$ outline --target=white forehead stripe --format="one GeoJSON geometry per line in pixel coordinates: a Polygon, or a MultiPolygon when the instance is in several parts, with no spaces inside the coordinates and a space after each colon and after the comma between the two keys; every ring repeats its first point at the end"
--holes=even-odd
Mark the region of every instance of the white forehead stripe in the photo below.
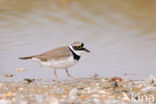
{"type": "Polygon", "coordinates": [[[77,46],[81,45],[81,43],[79,44],[74,44],[71,46],[77,46]]]}
{"type": "Polygon", "coordinates": [[[84,43],[82,42],[74,42],[70,45],[72,46],[76,46],[81,45],[84,43]]]}
{"type": "Polygon", "coordinates": [[[74,46],[81,45],[83,43],[74,43],[76,44],[71,44],[74,46]]]}

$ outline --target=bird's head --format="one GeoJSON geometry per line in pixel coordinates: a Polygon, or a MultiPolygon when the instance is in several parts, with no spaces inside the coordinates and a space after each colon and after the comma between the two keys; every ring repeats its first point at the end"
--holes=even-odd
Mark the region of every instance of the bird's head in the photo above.
{"type": "Polygon", "coordinates": [[[76,54],[80,56],[82,53],[87,52],[91,52],[89,50],[84,47],[84,43],[82,42],[73,42],[70,46],[69,44],[69,48],[76,54]]]}

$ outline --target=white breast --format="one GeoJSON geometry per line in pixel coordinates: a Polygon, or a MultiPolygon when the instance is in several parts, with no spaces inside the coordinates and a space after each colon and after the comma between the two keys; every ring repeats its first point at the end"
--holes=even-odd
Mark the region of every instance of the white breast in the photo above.
{"type": "Polygon", "coordinates": [[[32,59],[38,61],[41,65],[51,67],[55,69],[65,69],[70,67],[74,65],[77,61],[75,60],[74,59],[72,55],[68,57],[63,59],[57,60],[49,60],[45,62],[41,61],[38,59],[32,59]]]}

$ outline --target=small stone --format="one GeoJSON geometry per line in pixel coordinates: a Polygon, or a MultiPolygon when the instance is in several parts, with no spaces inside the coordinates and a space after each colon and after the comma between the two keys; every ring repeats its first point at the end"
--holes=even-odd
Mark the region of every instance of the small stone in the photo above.
{"type": "Polygon", "coordinates": [[[83,90],[85,88],[76,88],[79,90],[83,90]]]}
{"type": "Polygon", "coordinates": [[[3,74],[4,77],[10,78],[14,76],[13,74],[3,74]]]}
{"type": "Polygon", "coordinates": [[[1,88],[3,84],[1,82],[0,84],[0,88],[1,88]]]}
{"type": "Polygon", "coordinates": [[[35,95],[35,100],[39,102],[42,102],[43,96],[41,95],[35,95]]]}
{"type": "Polygon", "coordinates": [[[97,86],[99,86],[99,83],[94,84],[97,86]]]}
{"type": "Polygon", "coordinates": [[[103,78],[100,80],[103,82],[106,80],[103,78]]]}
{"type": "Polygon", "coordinates": [[[99,90],[98,93],[103,94],[107,93],[103,90],[99,90]]]}
{"type": "Polygon", "coordinates": [[[143,86],[143,84],[139,84],[135,87],[140,88],[144,87],[143,86]]]}
{"type": "Polygon", "coordinates": [[[23,88],[19,88],[19,91],[23,91],[24,89],[23,88]]]}
{"type": "Polygon", "coordinates": [[[49,99],[49,103],[47,104],[59,104],[59,100],[55,97],[53,97],[49,99]]]}
{"type": "Polygon", "coordinates": [[[100,100],[96,98],[94,98],[93,101],[95,104],[100,104],[100,100]]]}
{"type": "Polygon", "coordinates": [[[91,96],[97,98],[101,97],[101,96],[97,94],[94,94],[91,96]]]}
{"type": "Polygon", "coordinates": [[[145,82],[146,86],[155,85],[156,87],[156,77],[152,75],[148,76],[145,80],[145,82]]]}
{"type": "Polygon", "coordinates": [[[89,78],[96,80],[98,79],[98,75],[95,73],[94,75],[89,78]]]}
{"type": "Polygon", "coordinates": [[[146,88],[141,89],[141,91],[147,93],[148,92],[152,92],[156,91],[156,87],[150,86],[148,87],[144,87],[146,88]]]}
{"type": "Polygon", "coordinates": [[[98,76],[98,74],[96,73],[92,76],[95,78],[99,77],[98,76]]]}
{"type": "Polygon", "coordinates": [[[96,88],[92,88],[91,90],[91,88],[86,91],[89,93],[97,92],[99,90],[96,88]]]}
{"type": "Polygon", "coordinates": [[[106,100],[110,97],[107,95],[102,95],[102,97],[105,101],[106,100]]]}
{"type": "Polygon", "coordinates": [[[23,68],[17,68],[15,69],[19,72],[25,72],[25,69],[23,68]]]}
{"type": "Polygon", "coordinates": [[[112,84],[113,89],[114,88],[118,87],[118,85],[117,81],[113,81],[112,84]]]}
{"type": "Polygon", "coordinates": [[[12,104],[10,100],[0,99],[0,104],[12,104]]]}
{"type": "Polygon", "coordinates": [[[18,96],[16,96],[12,98],[12,102],[14,102],[14,104],[27,104],[27,102],[25,100],[18,96]]]}
{"type": "Polygon", "coordinates": [[[35,79],[31,79],[27,78],[23,80],[28,81],[26,82],[31,83],[35,81],[35,79]]]}
{"type": "Polygon", "coordinates": [[[74,89],[70,90],[69,95],[70,99],[76,99],[77,98],[77,94],[78,90],[76,88],[72,88],[74,89]]]}
{"type": "Polygon", "coordinates": [[[62,95],[62,98],[67,98],[67,95],[62,95]]]}
{"type": "Polygon", "coordinates": [[[6,96],[11,97],[13,96],[12,92],[9,91],[6,95],[6,96]]]}
{"type": "Polygon", "coordinates": [[[63,93],[64,91],[64,90],[60,88],[57,88],[55,89],[56,93],[63,93]]]}
{"type": "Polygon", "coordinates": [[[122,78],[118,77],[114,77],[113,79],[112,77],[112,81],[122,81],[122,78]]]}
{"type": "Polygon", "coordinates": [[[84,99],[86,99],[90,96],[86,95],[81,95],[80,97],[84,99]]]}
{"type": "Polygon", "coordinates": [[[87,92],[83,90],[84,91],[81,91],[82,94],[86,94],[87,92]]]}

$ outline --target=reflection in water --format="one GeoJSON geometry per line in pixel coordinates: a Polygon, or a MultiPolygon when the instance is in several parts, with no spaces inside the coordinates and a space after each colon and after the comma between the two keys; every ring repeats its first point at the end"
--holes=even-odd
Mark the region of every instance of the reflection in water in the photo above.
{"type": "MultiPolygon", "coordinates": [[[[47,78],[53,78],[51,69],[43,68],[39,68],[37,63],[30,61],[24,61],[18,60],[18,56],[27,56],[35,54],[38,54],[61,45],[67,45],[74,41],[80,40],[85,42],[87,47],[89,47],[92,52],[90,55],[84,55],[79,63],[75,66],[71,68],[71,72],[74,74],[78,73],[78,76],[86,77],[95,73],[98,73],[104,76],[111,76],[132,77],[135,79],[142,79],[148,75],[156,73],[155,69],[156,65],[155,55],[156,51],[155,47],[156,43],[156,29],[155,31],[156,23],[156,11],[155,13],[156,5],[155,7],[156,1],[154,0],[139,0],[135,1],[129,0],[118,0],[116,3],[112,0],[86,0],[84,1],[72,0],[14,0],[1,0],[0,3],[0,55],[1,59],[0,68],[1,69],[0,73],[12,73],[16,75],[15,79],[22,79],[26,77],[47,78]],[[20,74],[14,70],[18,67],[24,67],[28,70],[22,74],[20,74]],[[138,74],[135,76],[123,76],[126,75],[133,75],[138,74]]],[[[60,70],[60,76],[65,77],[63,72],[60,70]]],[[[4,79],[1,75],[0,79],[4,79]]]]}

